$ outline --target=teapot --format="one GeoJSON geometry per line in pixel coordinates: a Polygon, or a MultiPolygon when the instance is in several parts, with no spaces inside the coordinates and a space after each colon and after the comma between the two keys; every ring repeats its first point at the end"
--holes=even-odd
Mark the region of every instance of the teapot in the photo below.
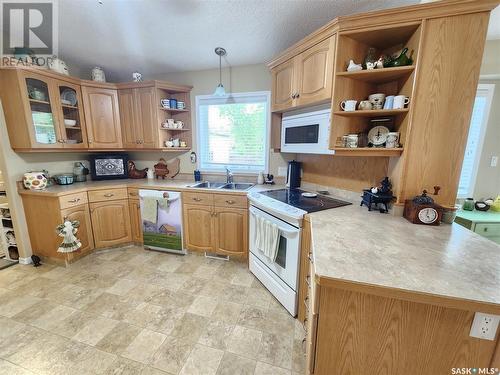
{"type": "Polygon", "coordinates": [[[64,61],[58,58],[54,55],[53,57],[48,59],[48,65],[49,69],[61,74],[68,75],[69,75],[69,73],[67,65],[64,61]]]}

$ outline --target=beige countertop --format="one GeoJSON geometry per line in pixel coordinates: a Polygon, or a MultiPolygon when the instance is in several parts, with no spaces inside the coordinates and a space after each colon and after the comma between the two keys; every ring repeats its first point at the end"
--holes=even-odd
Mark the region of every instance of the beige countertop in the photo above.
{"type": "Polygon", "coordinates": [[[39,195],[54,196],[54,197],[86,191],[116,188],[121,188],[132,187],[150,189],[181,190],[197,191],[214,193],[233,194],[238,194],[245,195],[251,192],[255,192],[283,188],[283,185],[256,185],[248,190],[207,189],[193,188],[189,188],[196,183],[192,180],[170,179],[156,179],[152,180],[148,179],[124,179],[120,180],[90,181],[79,183],[74,183],[70,185],[53,185],[43,190],[36,190],[18,189],[19,195],[39,195]]]}
{"type": "Polygon", "coordinates": [[[500,246],[457,224],[448,225],[444,224],[436,227],[411,224],[406,219],[376,212],[368,212],[366,208],[353,205],[310,214],[312,229],[313,258],[317,280],[321,283],[341,285],[347,283],[357,285],[360,289],[372,286],[381,287],[387,292],[408,292],[420,294],[422,298],[444,297],[453,303],[468,302],[484,304],[490,310],[500,314],[500,246]]]}

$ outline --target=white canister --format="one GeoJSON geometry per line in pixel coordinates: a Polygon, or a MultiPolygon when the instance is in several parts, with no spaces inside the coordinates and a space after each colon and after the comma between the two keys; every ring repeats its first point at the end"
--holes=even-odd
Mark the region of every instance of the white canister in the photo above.
{"type": "Polygon", "coordinates": [[[152,168],[148,168],[147,173],[147,179],[154,179],[154,169],[152,168]]]}
{"type": "Polygon", "coordinates": [[[389,132],[388,134],[387,132],[386,144],[385,148],[395,148],[399,147],[399,133],[397,132],[389,132]]]}
{"type": "Polygon", "coordinates": [[[91,72],[91,77],[92,81],[101,82],[106,82],[105,74],[103,69],[100,67],[94,67],[91,72]]]}

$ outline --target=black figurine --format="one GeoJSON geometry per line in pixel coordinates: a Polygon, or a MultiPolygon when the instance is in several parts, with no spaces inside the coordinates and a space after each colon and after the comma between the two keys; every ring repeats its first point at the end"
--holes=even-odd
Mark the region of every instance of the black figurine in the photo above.
{"type": "Polygon", "coordinates": [[[360,206],[366,205],[369,211],[371,211],[374,204],[376,209],[378,209],[380,213],[388,213],[388,205],[395,197],[393,196],[391,191],[392,185],[387,176],[381,182],[381,186],[363,190],[362,200],[360,206]]]}
{"type": "Polygon", "coordinates": [[[34,267],[37,267],[41,266],[41,260],[38,256],[34,255],[31,256],[31,257],[33,264],[34,267]]]}

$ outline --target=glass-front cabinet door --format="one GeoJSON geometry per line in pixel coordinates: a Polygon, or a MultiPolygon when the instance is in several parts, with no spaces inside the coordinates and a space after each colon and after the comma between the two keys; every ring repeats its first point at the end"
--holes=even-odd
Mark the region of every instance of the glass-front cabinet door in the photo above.
{"type": "Polygon", "coordinates": [[[61,129],[60,131],[63,142],[65,148],[88,148],[86,130],[84,120],[80,86],[61,81],[55,81],[57,97],[59,122],[61,129]]]}
{"type": "Polygon", "coordinates": [[[33,148],[57,148],[63,146],[57,116],[54,110],[55,105],[51,87],[52,79],[26,72],[24,75],[28,99],[28,104],[32,122],[32,132],[31,130],[33,148]]]}

